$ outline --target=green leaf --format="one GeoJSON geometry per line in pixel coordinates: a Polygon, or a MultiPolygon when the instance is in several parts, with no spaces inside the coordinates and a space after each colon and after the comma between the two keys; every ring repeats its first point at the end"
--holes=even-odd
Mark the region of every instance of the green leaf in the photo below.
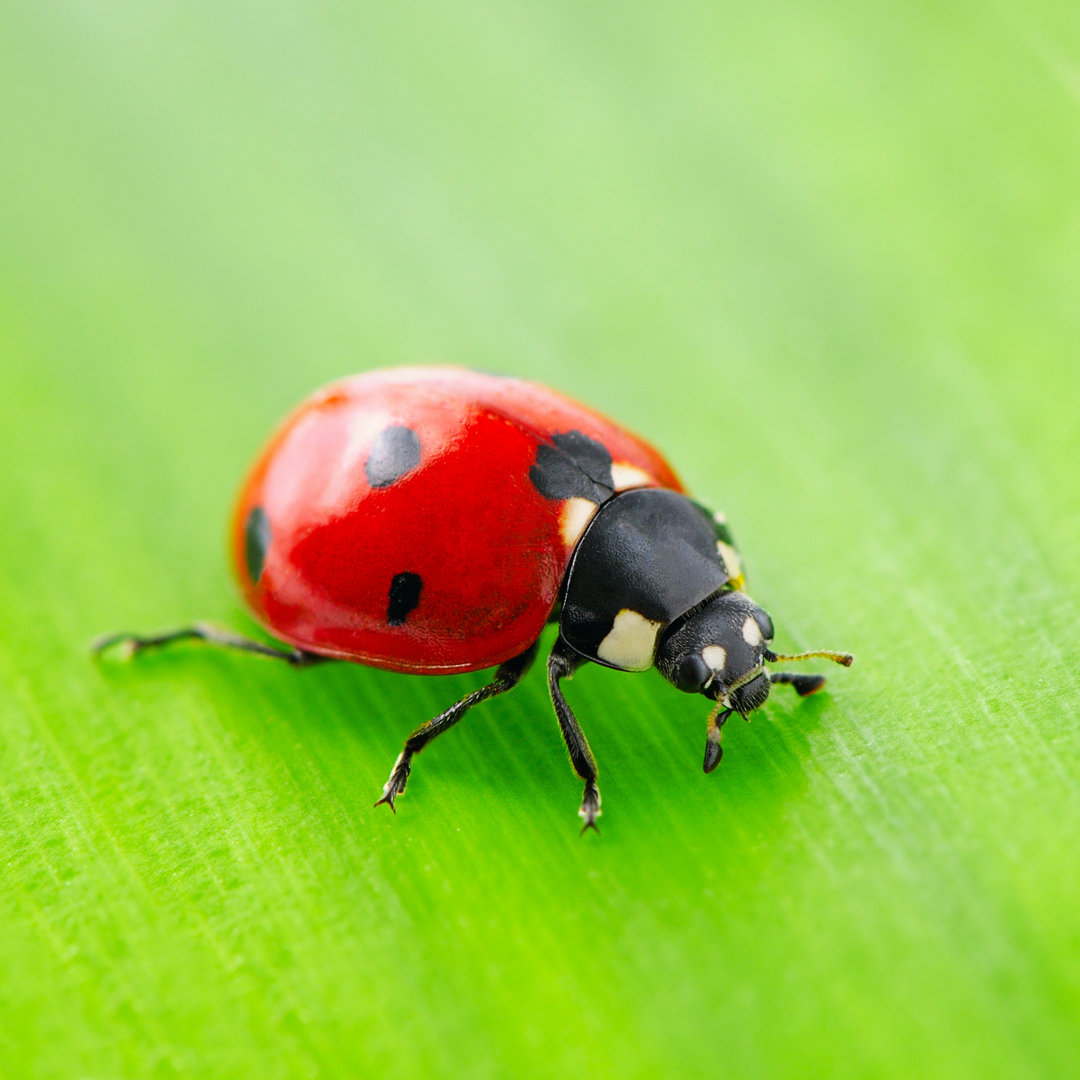
{"type": "Polygon", "coordinates": [[[824,5],[338,4],[7,4],[0,16],[0,557],[0,866],[0,1072],[4,1077],[605,1076],[1068,1077],[1074,1070],[1080,995],[1080,736],[1076,636],[1080,618],[1080,261],[1080,27],[1054,4],[824,5]],[[424,753],[396,816],[371,806],[408,730],[480,684],[482,675],[422,679],[339,665],[302,670],[186,644],[124,664],[88,656],[94,635],[209,620],[255,633],[229,580],[222,540],[235,488],[272,424],[313,387],[352,370],[434,360],[520,374],[566,389],[658,443],[702,502],[726,512],[747,562],[750,593],[773,614],[781,649],[849,648],[858,661],[805,703],[779,690],[750,725],[728,723],[721,768],[702,775],[706,710],[657,678],[586,668],[566,689],[601,763],[602,835],[578,837],[578,797],[539,670],[424,753]]]}

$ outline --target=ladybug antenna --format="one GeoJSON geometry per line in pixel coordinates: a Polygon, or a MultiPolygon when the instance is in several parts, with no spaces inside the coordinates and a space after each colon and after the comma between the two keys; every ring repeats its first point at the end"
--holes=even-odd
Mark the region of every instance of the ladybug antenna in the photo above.
{"type": "Polygon", "coordinates": [[[811,658],[824,658],[846,667],[850,667],[854,660],[853,655],[849,653],[825,650],[814,650],[795,654],[778,654],[767,650],[763,655],[765,662],[785,662],[801,660],[811,658]]]}

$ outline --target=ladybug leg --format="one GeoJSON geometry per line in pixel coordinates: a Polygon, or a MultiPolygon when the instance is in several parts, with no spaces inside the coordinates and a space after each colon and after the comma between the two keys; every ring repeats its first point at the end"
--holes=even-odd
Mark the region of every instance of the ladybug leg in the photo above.
{"type": "Polygon", "coordinates": [[[560,680],[570,677],[586,662],[584,657],[572,650],[560,637],[553,648],[548,661],[549,688],[553,704],[574,770],[584,782],[583,801],[578,813],[583,819],[582,833],[591,828],[597,831],[596,819],[601,813],[601,797],[597,784],[598,768],[594,757],[583,732],[561,691],[560,680]]]}
{"type": "Polygon", "coordinates": [[[147,648],[165,646],[177,641],[192,639],[200,640],[212,645],[250,652],[283,660],[295,666],[308,666],[331,658],[322,656],[299,649],[279,649],[203,623],[196,623],[192,625],[154,635],[141,636],[127,633],[118,633],[104,636],[95,640],[91,645],[92,652],[99,654],[116,646],[123,646],[131,656],[147,648]]]}
{"type": "Polygon", "coordinates": [[[787,672],[775,672],[770,675],[771,684],[788,684],[792,686],[800,697],[806,697],[819,691],[825,685],[826,679],[823,675],[799,674],[787,672]]]}
{"type": "Polygon", "coordinates": [[[411,769],[413,755],[418,753],[433,739],[453,727],[471,707],[487,699],[513,689],[528,670],[536,656],[538,643],[534,643],[524,652],[499,666],[492,682],[467,695],[444,712],[417,728],[408,736],[403,749],[396,761],[381,796],[374,805],[387,804],[395,813],[395,798],[404,792],[411,769]]]}

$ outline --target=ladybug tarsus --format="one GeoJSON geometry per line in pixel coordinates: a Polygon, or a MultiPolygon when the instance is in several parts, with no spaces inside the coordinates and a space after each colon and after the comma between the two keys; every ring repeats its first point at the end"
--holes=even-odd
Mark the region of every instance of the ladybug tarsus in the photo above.
{"type": "Polygon", "coordinates": [[[374,807],[385,804],[389,806],[391,811],[396,815],[395,798],[404,793],[411,770],[411,754],[403,750],[395,762],[387,782],[384,786],[381,797],[374,803],[374,807]]]}
{"type": "Polygon", "coordinates": [[[579,815],[584,821],[579,835],[584,835],[590,828],[599,835],[599,829],[596,823],[596,819],[601,813],[601,797],[598,787],[593,783],[586,783],[584,792],[582,805],[579,811],[579,815]]]}

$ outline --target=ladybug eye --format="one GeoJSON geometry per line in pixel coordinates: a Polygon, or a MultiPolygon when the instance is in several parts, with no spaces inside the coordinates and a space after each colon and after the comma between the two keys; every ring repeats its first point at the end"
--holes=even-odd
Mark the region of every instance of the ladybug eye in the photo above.
{"type": "Polygon", "coordinates": [[[710,668],[699,654],[685,654],[676,662],[673,681],[678,689],[689,692],[698,691],[702,689],[705,683],[713,674],[710,668]]]}

